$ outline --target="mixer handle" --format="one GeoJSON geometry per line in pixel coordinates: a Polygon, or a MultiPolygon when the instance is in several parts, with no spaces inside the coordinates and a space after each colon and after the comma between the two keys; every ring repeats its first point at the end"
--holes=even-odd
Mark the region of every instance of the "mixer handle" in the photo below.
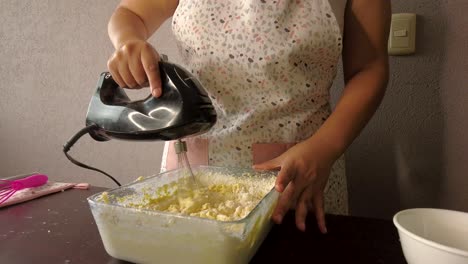
{"type": "MultiPolygon", "coordinates": [[[[112,76],[110,72],[104,72],[100,75],[103,77],[102,83],[99,89],[100,99],[105,103],[116,105],[121,104],[127,104],[131,102],[130,98],[129,98],[124,89],[119,86],[115,81],[112,76]]],[[[162,82],[164,82],[165,74],[160,74],[164,72],[164,67],[162,63],[167,62],[168,58],[166,54],[161,54],[161,59],[159,62],[160,77],[162,82]]],[[[154,99],[151,94],[145,99],[150,100],[154,99]]]]}
{"type": "Polygon", "coordinates": [[[102,80],[101,84],[98,88],[98,91],[101,101],[106,104],[112,104],[112,105],[125,103],[129,103],[131,101],[125,92],[124,89],[119,86],[112,77],[111,73],[107,72],[103,72],[101,75],[101,80],[102,80]]]}

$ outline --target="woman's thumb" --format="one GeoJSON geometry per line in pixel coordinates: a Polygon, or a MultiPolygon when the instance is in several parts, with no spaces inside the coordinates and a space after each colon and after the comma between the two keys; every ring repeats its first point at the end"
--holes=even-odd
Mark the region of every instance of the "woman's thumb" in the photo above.
{"type": "Polygon", "coordinates": [[[275,158],[259,164],[254,164],[253,167],[254,170],[279,170],[281,167],[277,159],[275,158]]]}

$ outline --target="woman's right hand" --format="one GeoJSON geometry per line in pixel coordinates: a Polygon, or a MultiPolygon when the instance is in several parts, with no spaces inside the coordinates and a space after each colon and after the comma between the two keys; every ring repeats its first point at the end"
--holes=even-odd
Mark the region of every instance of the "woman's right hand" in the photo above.
{"type": "Polygon", "coordinates": [[[124,43],[116,50],[108,61],[108,68],[114,79],[120,87],[134,89],[138,89],[149,85],[151,92],[154,97],[159,97],[162,91],[161,86],[161,82],[159,72],[158,62],[160,58],[156,50],[147,41],[141,40],[131,40],[124,43]]]}

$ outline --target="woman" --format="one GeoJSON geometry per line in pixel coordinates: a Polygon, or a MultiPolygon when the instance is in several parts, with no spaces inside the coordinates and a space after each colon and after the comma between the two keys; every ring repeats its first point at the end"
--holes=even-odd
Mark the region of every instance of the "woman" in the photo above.
{"type": "MultiPolygon", "coordinates": [[[[267,170],[279,169],[275,187],[281,194],[272,218],[279,224],[289,208],[295,208],[296,224],[300,230],[305,231],[305,218],[309,212],[315,214],[320,231],[326,233],[325,212],[347,214],[347,191],[342,154],[367,123],[377,108],[385,92],[388,76],[387,42],[391,11],[389,1],[383,0],[237,0],[122,0],[109,22],[109,36],[116,50],[108,62],[109,69],[119,86],[138,89],[148,84],[154,97],[162,95],[158,69],[159,53],[146,41],[165,20],[172,17],[172,28],[183,57],[183,66],[191,70],[206,88],[217,110],[218,122],[207,134],[188,140],[189,158],[193,164],[208,164],[216,166],[252,166],[256,169],[267,170]],[[335,76],[340,55],[343,59],[345,89],[334,111],[329,108],[329,89],[335,76]]],[[[166,144],[163,168],[172,166],[175,155],[166,144]]]]}

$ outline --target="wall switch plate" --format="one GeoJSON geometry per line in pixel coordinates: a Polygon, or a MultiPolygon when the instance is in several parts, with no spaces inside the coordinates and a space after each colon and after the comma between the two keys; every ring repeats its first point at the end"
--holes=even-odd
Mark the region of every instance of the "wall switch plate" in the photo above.
{"type": "Polygon", "coordinates": [[[407,55],[415,53],[416,45],[416,14],[408,13],[401,13],[399,14],[392,14],[392,19],[391,23],[390,34],[388,44],[388,53],[391,55],[407,55]]]}

